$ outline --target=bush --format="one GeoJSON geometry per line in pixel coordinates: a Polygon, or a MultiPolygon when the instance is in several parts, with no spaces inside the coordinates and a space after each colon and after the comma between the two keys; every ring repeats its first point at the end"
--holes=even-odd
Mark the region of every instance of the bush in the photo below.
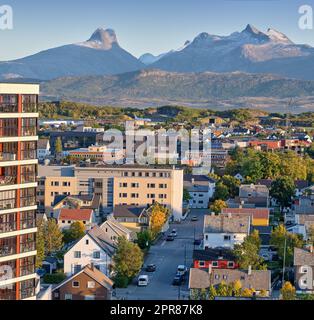
{"type": "Polygon", "coordinates": [[[66,275],[63,273],[57,273],[53,274],[46,274],[43,279],[44,281],[44,283],[51,284],[58,284],[62,282],[62,281],[66,279],[66,275]]]}
{"type": "Polygon", "coordinates": [[[127,288],[128,285],[130,281],[128,277],[121,275],[117,275],[114,280],[115,286],[118,288],[127,288]]]}

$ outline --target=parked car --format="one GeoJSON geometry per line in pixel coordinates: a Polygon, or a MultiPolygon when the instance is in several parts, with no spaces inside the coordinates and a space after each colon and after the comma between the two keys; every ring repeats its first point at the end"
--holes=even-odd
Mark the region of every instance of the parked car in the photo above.
{"type": "Polygon", "coordinates": [[[184,282],[184,278],[183,275],[182,275],[178,273],[177,273],[174,278],[172,282],[172,285],[177,286],[183,285],[181,284],[184,282]]]}
{"type": "Polygon", "coordinates": [[[166,241],[174,241],[175,237],[173,235],[169,234],[166,239],[166,241]]]}
{"type": "Polygon", "coordinates": [[[178,265],[177,270],[177,274],[179,274],[183,276],[187,273],[187,267],[184,265],[178,265]]]}
{"type": "Polygon", "coordinates": [[[177,237],[177,233],[176,229],[173,229],[170,234],[175,237],[177,237]]]}
{"type": "Polygon", "coordinates": [[[148,264],[146,267],[146,271],[149,272],[155,272],[156,270],[156,265],[154,264],[148,264]]]}
{"type": "Polygon", "coordinates": [[[191,219],[191,221],[198,221],[198,217],[197,216],[193,216],[191,219]]]}
{"type": "Polygon", "coordinates": [[[140,275],[138,278],[138,286],[147,286],[149,282],[149,277],[146,275],[140,275]]]}

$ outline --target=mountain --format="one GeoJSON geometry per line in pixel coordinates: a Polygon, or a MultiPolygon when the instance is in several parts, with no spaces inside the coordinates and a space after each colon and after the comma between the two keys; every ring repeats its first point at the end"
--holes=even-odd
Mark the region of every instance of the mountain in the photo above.
{"type": "MultiPolygon", "coordinates": [[[[269,74],[249,74],[237,72],[229,73],[214,73],[210,72],[198,73],[178,73],[155,70],[144,70],[111,76],[71,77],[57,79],[42,83],[41,89],[43,97],[48,100],[59,100],[78,101],[104,105],[137,106],[142,106],[172,104],[177,104],[197,106],[216,106],[223,105],[223,100],[232,100],[228,102],[234,107],[238,106],[235,100],[242,101],[251,97],[255,101],[268,101],[268,107],[272,107],[275,103],[278,108],[284,109],[284,101],[279,101],[293,97],[307,100],[307,97],[314,97],[314,81],[306,81],[284,78],[269,74]]],[[[307,108],[308,102],[305,103],[303,108],[307,108]]],[[[314,105],[312,98],[311,102],[312,110],[314,105]]]]}
{"type": "Polygon", "coordinates": [[[105,30],[99,27],[87,41],[63,46],[43,51],[33,55],[20,59],[12,61],[0,62],[0,79],[20,78],[47,79],[51,79],[66,76],[101,75],[110,75],[138,70],[144,66],[141,62],[129,53],[120,47],[114,30],[110,29],[105,30]]]}
{"type": "Polygon", "coordinates": [[[274,73],[282,76],[310,80],[314,79],[314,48],[306,45],[299,45],[292,42],[287,36],[280,32],[273,29],[268,29],[265,33],[250,25],[249,25],[241,32],[235,32],[228,36],[224,36],[212,35],[204,32],[200,34],[190,43],[181,50],[172,52],[153,63],[150,67],[167,71],[184,72],[202,72],[206,71],[219,72],[227,72],[240,71],[252,73],[274,73]]]}

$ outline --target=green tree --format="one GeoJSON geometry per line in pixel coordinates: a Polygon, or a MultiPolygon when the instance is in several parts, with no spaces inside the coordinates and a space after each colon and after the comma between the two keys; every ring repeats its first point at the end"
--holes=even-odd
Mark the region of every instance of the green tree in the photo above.
{"type": "Polygon", "coordinates": [[[45,258],[45,223],[43,219],[37,219],[37,226],[38,230],[36,236],[36,248],[37,252],[36,259],[36,268],[41,268],[42,266],[43,261],[45,258]]]}
{"type": "Polygon", "coordinates": [[[313,224],[309,226],[308,230],[307,234],[308,232],[308,239],[310,244],[314,245],[314,224],[313,224]]]}
{"type": "Polygon", "coordinates": [[[229,192],[228,187],[224,185],[220,180],[216,185],[214,195],[214,199],[217,200],[227,200],[229,197],[229,192]]]}
{"type": "Polygon", "coordinates": [[[263,260],[259,255],[259,248],[256,246],[255,241],[253,243],[249,237],[247,237],[242,244],[235,244],[233,252],[236,258],[236,260],[240,267],[242,269],[249,270],[247,269],[251,266],[253,270],[261,270],[265,269],[265,265],[263,264],[263,260]]]}
{"type": "Polygon", "coordinates": [[[222,210],[223,209],[228,207],[225,201],[221,200],[215,200],[213,204],[210,207],[210,209],[211,211],[217,213],[215,214],[219,214],[222,210]]]}
{"type": "Polygon", "coordinates": [[[285,282],[281,290],[282,299],[285,300],[295,300],[296,298],[296,290],[294,286],[289,282],[285,282]]]}
{"type": "Polygon", "coordinates": [[[216,289],[212,284],[209,289],[208,295],[208,299],[210,300],[214,300],[217,295],[217,293],[216,289]]]}
{"type": "Polygon", "coordinates": [[[138,246],[142,249],[146,249],[148,250],[150,248],[153,238],[152,234],[150,230],[144,230],[144,231],[137,233],[137,242],[138,246]]]}
{"type": "Polygon", "coordinates": [[[293,195],[294,197],[295,191],[295,186],[294,181],[291,177],[287,176],[282,176],[273,181],[271,185],[270,194],[274,199],[276,199],[281,208],[288,207],[291,203],[293,195]]]}
{"type": "Polygon", "coordinates": [[[128,241],[125,237],[120,237],[118,240],[116,252],[113,258],[114,263],[113,268],[117,275],[131,279],[136,276],[141,269],[143,262],[143,253],[138,245],[128,241]]]}
{"type": "Polygon", "coordinates": [[[290,233],[288,232],[283,224],[281,224],[273,230],[271,235],[270,244],[274,246],[277,250],[278,252],[278,256],[283,260],[285,253],[285,264],[289,266],[292,265],[294,252],[294,248],[300,248],[303,246],[303,242],[299,235],[290,233]]]}
{"type": "Polygon", "coordinates": [[[240,180],[232,176],[228,175],[224,175],[221,180],[222,182],[228,189],[229,196],[233,198],[239,194],[239,187],[241,184],[240,180]]]}
{"type": "Polygon", "coordinates": [[[85,234],[85,225],[80,221],[75,221],[77,222],[73,222],[68,230],[64,230],[63,233],[63,239],[65,243],[69,243],[76,240],[81,239],[85,234]]]}
{"type": "Polygon", "coordinates": [[[63,236],[55,220],[53,219],[48,219],[48,220],[45,225],[45,229],[44,233],[45,239],[45,251],[47,255],[54,253],[58,251],[62,248],[63,244],[63,236]]]}
{"type": "Polygon", "coordinates": [[[190,194],[186,188],[184,188],[183,191],[183,201],[184,201],[188,202],[191,198],[190,194]]]}

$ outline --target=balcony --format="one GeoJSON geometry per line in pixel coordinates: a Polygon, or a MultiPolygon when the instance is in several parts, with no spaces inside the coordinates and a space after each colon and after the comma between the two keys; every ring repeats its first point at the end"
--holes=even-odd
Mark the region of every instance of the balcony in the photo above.
{"type": "Polygon", "coordinates": [[[18,104],[16,103],[0,103],[0,113],[17,113],[18,111],[18,104]]]}
{"type": "Polygon", "coordinates": [[[0,162],[11,161],[15,161],[17,159],[17,155],[16,153],[12,153],[0,152],[0,162]]]}
{"type": "Polygon", "coordinates": [[[5,210],[14,209],[16,206],[16,199],[8,199],[4,200],[0,200],[0,212],[1,210],[5,210]]]}
{"type": "Polygon", "coordinates": [[[13,255],[17,253],[16,250],[16,242],[15,244],[11,243],[12,244],[7,244],[0,246],[0,257],[3,257],[13,255]]]}
{"type": "Polygon", "coordinates": [[[16,176],[6,175],[1,175],[0,178],[0,188],[1,186],[12,185],[17,184],[17,178],[16,176]]]}

